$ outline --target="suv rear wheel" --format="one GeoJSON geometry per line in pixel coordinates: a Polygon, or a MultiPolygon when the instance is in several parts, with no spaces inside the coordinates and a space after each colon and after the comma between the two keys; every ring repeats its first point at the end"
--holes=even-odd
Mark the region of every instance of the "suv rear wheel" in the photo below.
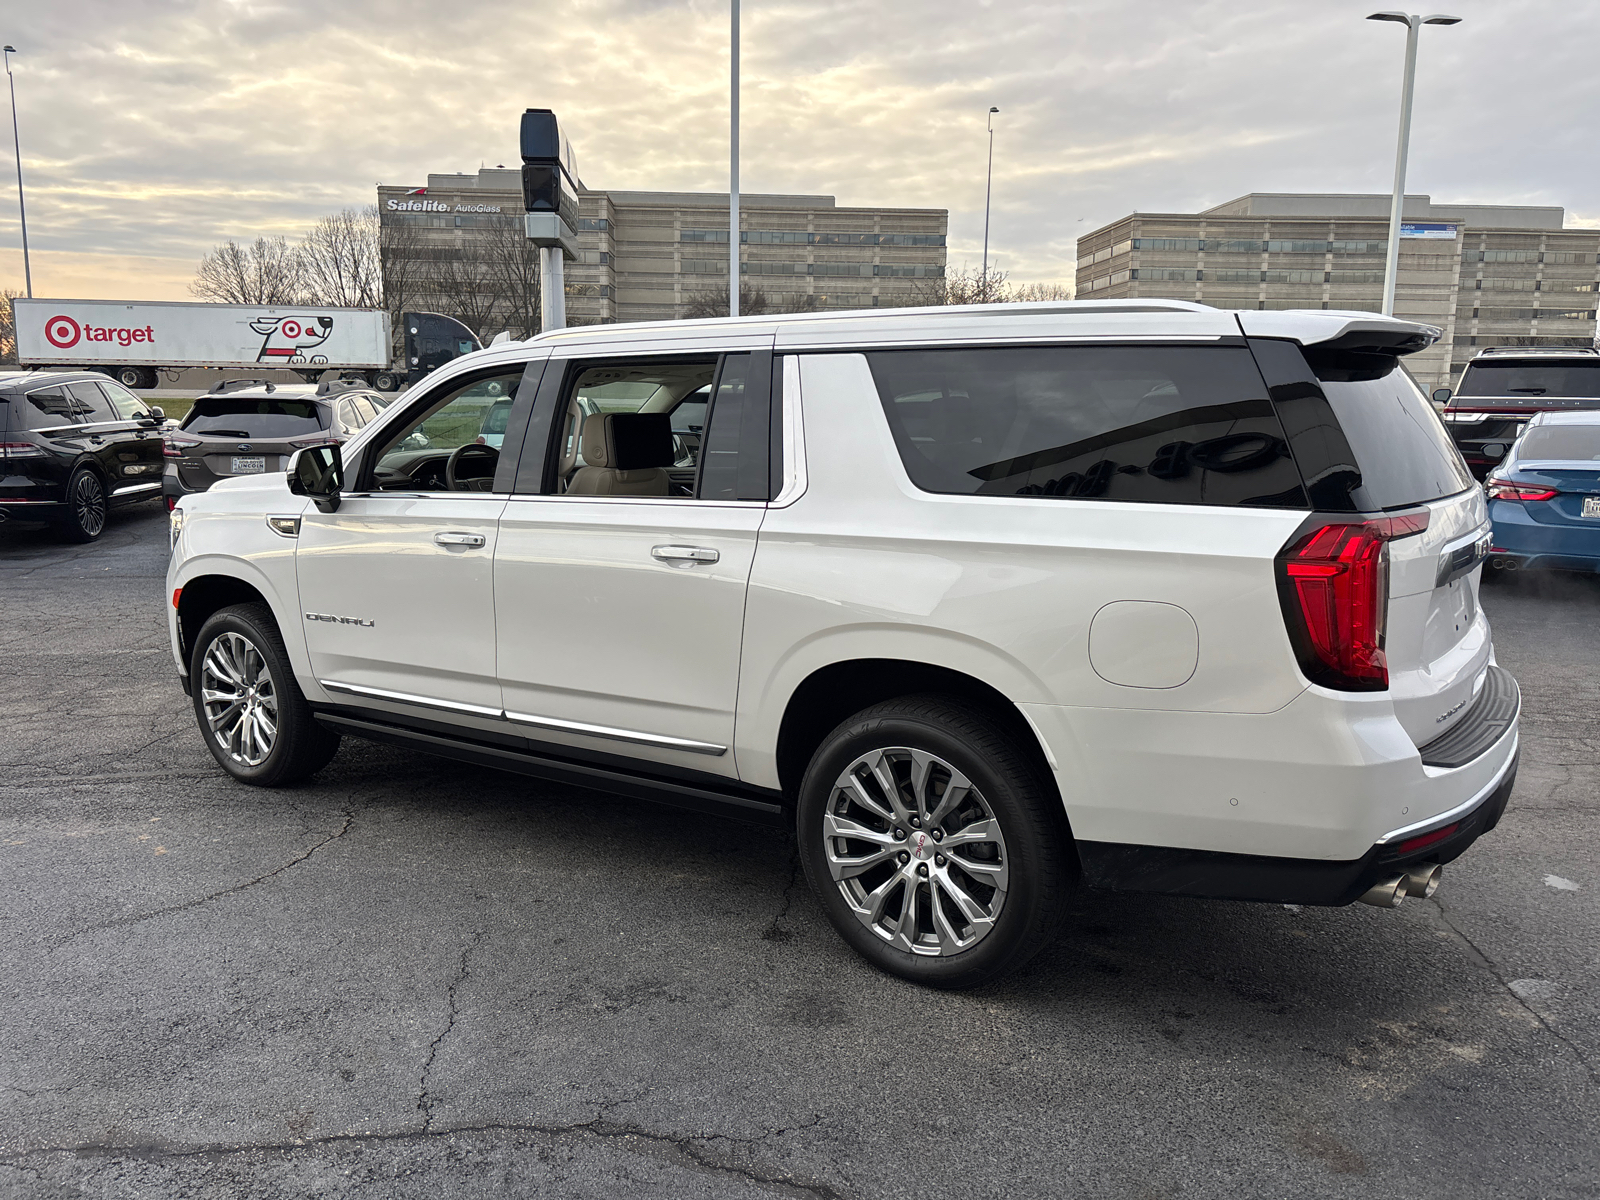
{"type": "Polygon", "coordinates": [[[297,782],[317,772],[331,760],[339,746],[340,736],[317,723],[296,681],[279,632],[268,608],[261,604],[241,604],[220,609],[205,621],[195,642],[190,675],[196,717],[208,748],[221,766],[236,779],[257,786],[278,786],[297,782]]]}
{"type": "Polygon", "coordinates": [[[1053,938],[1077,872],[1055,788],[995,723],[981,712],[940,696],[917,696],[890,701],[862,711],[835,729],[815,752],[802,783],[797,814],[801,858],[810,882],[834,927],[858,952],[882,969],[917,983],[946,988],[974,987],[1023,964],[1053,938]]]}
{"type": "Polygon", "coordinates": [[[105,486],[98,474],[91,467],[79,466],[70,474],[65,493],[66,508],[59,519],[58,527],[63,537],[71,541],[87,543],[99,539],[107,523],[108,505],[105,486]]]}

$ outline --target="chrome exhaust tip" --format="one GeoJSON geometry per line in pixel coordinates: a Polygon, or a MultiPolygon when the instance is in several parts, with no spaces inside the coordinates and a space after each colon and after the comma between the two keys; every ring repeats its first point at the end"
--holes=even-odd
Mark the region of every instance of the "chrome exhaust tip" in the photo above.
{"type": "Polygon", "coordinates": [[[1383,908],[1398,908],[1407,894],[1406,886],[1408,875],[1401,875],[1374,885],[1359,897],[1360,902],[1383,908]]]}
{"type": "Polygon", "coordinates": [[[1436,892],[1442,877],[1442,864],[1421,864],[1408,871],[1404,879],[1404,890],[1406,895],[1415,898],[1429,898],[1436,892]]]}

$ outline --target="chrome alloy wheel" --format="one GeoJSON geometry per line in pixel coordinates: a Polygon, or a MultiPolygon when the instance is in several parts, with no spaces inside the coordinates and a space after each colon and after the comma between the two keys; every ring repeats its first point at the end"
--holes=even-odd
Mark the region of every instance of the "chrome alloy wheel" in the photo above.
{"type": "Polygon", "coordinates": [[[992,931],[1005,903],[1010,861],[995,814],[969,779],[945,761],[925,751],[899,747],[874,750],[856,759],[836,780],[823,818],[825,851],[832,877],[850,908],[866,928],[891,946],[917,955],[946,956],[969,950],[992,931]]]}
{"type": "Polygon", "coordinates": [[[83,532],[91,537],[98,536],[105,526],[107,512],[105,492],[100,480],[91,471],[85,470],[79,475],[70,500],[78,523],[83,532]]]}
{"type": "Polygon", "coordinates": [[[229,631],[221,633],[211,644],[204,657],[200,682],[202,703],[212,735],[233,761],[251,767],[259,766],[270,755],[278,733],[279,713],[273,677],[260,650],[242,634],[229,631]]]}

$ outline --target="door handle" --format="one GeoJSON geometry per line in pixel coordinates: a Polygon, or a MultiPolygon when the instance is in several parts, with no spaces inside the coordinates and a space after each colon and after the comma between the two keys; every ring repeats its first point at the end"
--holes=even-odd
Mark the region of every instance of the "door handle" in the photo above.
{"type": "Polygon", "coordinates": [[[652,557],[669,565],[680,568],[688,568],[700,563],[716,563],[720,557],[719,551],[713,548],[707,548],[677,545],[659,545],[651,548],[652,557]]]}
{"type": "Polygon", "coordinates": [[[435,544],[445,546],[481,547],[485,545],[486,538],[480,534],[450,531],[437,533],[432,537],[435,544]]]}

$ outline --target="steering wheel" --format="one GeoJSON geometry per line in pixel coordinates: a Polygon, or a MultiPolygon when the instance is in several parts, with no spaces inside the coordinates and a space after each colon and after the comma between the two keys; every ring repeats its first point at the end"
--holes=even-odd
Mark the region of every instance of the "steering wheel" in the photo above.
{"type": "Polygon", "coordinates": [[[494,447],[477,443],[467,443],[454,450],[450,455],[445,466],[445,479],[448,490],[488,492],[493,488],[494,469],[498,462],[499,450],[494,447]],[[487,475],[466,477],[458,477],[459,466],[464,460],[480,458],[488,461],[490,468],[487,475]]]}

